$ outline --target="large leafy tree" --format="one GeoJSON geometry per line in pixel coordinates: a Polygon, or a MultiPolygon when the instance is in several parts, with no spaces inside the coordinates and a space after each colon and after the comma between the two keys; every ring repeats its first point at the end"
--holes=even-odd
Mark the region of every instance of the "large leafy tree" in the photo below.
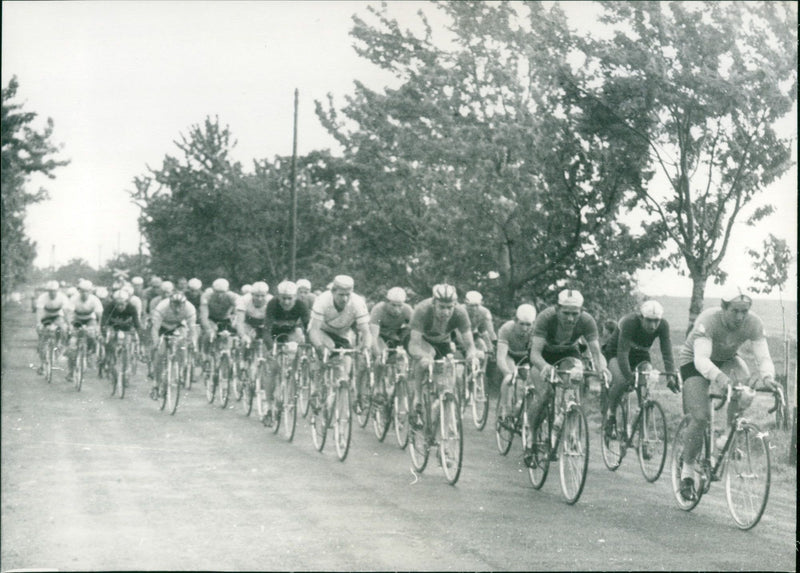
{"type": "Polygon", "coordinates": [[[53,123],[49,118],[43,130],[37,130],[33,125],[37,116],[36,112],[24,111],[22,104],[13,102],[19,86],[15,75],[2,90],[2,118],[0,122],[0,139],[2,143],[1,176],[0,231],[2,250],[0,261],[2,268],[2,293],[10,292],[18,284],[24,280],[36,255],[35,245],[26,234],[24,220],[27,206],[46,199],[48,193],[43,188],[33,192],[27,188],[31,177],[38,173],[52,179],[57,168],[69,163],[65,160],[59,160],[56,156],[60,148],[52,143],[53,123]]]}
{"type": "MultiPolygon", "coordinates": [[[[569,86],[581,81],[568,59],[577,44],[560,9],[535,3],[435,2],[436,7],[449,24],[446,37],[435,37],[424,13],[419,14],[420,33],[402,29],[387,7],[371,8],[370,22],[355,17],[352,33],[359,54],[396,76],[400,87],[376,91],[358,82],[342,109],[317,101],[317,115],[343,148],[346,167],[341,201],[349,207],[351,247],[379,275],[427,295],[432,284],[447,279],[463,289],[479,288],[496,311],[505,312],[520,301],[549,296],[568,281],[576,286],[603,285],[618,287],[614,297],[604,297],[606,306],[623,300],[632,287],[632,274],[652,249],[649,239],[635,239],[615,217],[625,196],[643,191],[648,174],[644,169],[647,146],[628,132],[598,123],[592,114],[596,106],[569,86]]],[[[640,124],[648,121],[642,105],[632,111],[640,124]]]]}
{"type": "Polygon", "coordinates": [[[650,147],[650,163],[666,183],[636,190],[651,218],[645,226],[646,233],[668,238],[671,248],[659,262],[660,266],[685,267],[693,283],[689,326],[702,309],[705,286],[709,278],[724,282],[726,273],[721,266],[737,221],[753,224],[772,212],[772,207],[758,203],[758,194],[790,167],[790,141],[776,134],[776,123],[789,114],[797,94],[797,6],[786,2],[604,2],[603,22],[615,31],[611,38],[588,41],[582,48],[590,57],[587,67],[598,72],[578,90],[597,103],[597,113],[610,129],[628,129],[650,147]],[[629,111],[646,104],[650,121],[642,125],[629,111]]]}

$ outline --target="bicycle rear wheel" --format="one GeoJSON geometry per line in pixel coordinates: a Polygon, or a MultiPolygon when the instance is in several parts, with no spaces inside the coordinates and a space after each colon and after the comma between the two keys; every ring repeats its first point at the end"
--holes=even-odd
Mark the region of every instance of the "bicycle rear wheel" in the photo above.
{"type": "Polygon", "coordinates": [[[79,345],[75,363],[75,370],[73,374],[73,383],[75,388],[78,393],[81,389],[85,371],[86,363],[86,350],[85,346],[81,346],[79,345]]]}
{"type": "Polygon", "coordinates": [[[485,372],[482,368],[476,375],[473,382],[471,401],[473,422],[475,426],[479,431],[483,430],[486,424],[488,417],[489,404],[485,386],[485,372]]]}
{"type": "Polygon", "coordinates": [[[618,469],[625,454],[625,443],[627,439],[626,433],[628,413],[628,402],[627,397],[623,396],[615,409],[616,428],[612,436],[609,437],[609,431],[607,430],[608,418],[604,419],[601,425],[601,451],[604,463],[609,470],[614,471],[618,469]]]}
{"type": "Polygon", "coordinates": [[[725,482],[726,498],[731,515],[739,528],[743,530],[749,530],[759,522],[764,512],[768,500],[771,480],[771,471],[768,440],[766,435],[759,430],[757,426],[750,424],[743,424],[740,430],[736,431],[727,455],[727,464],[725,482]]]}
{"type": "Polygon", "coordinates": [[[373,397],[373,388],[370,382],[369,371],[363,367],[359,373],[359,381],[356,388],[362,388],[363,390],[360,396],[357,396],[353,403],[353,410],[355,414],[360,428],[364,428],[371,418],[373,397]]]}
{"type": "Polygon", "coordinates": [[[166,395],[167,407],[170,415],[174,415],[178,407],[180,392],[180,384],[178,363],[173,356],[172,358],[168,359],[166,366],[166,395]]]}
{"type": "Polygon", "coordinates": [[[288,442],[292,441],[295,433],[297,416],[296,396],[293,382],[293,378],[289,377],[283,386],[282,407],[282,411],[281,415],[283,427],[283,436],[288,442]]]}
{"type": "Polygon", "coordinates": [[[350,392],[346,382],[338,388],[336,402],[334,408],[334,435],[337,454],[340,461],[344,461],[348,455],[351,439],[352,423],[350,399],[350,392]]]}
{"type": "Polygon", "coordinates": [[[207,401],[210,405],[213,403],[216,395],[217,377],[217,370],[214,357],[213,356],[208,356],[205,361],[202,370],[204,379],[207,401]]]}
{"type": "Polygon", "coordinates": [[[511,429],[505,426],[501,416],[502,412],[501,401],[498,397],[496,408],[496,416],[495,431],[496,443],[498,450],[501,455],[506,455],[510,450],[514,436],[514,431],[511,429]]]}
{"type": "MultiPolygon", "coordinates": [[[[680,492],[681,486],[681,473],[684,461],[683,454],[689,421],[689,417],[684,417],[675,433],[672,445],[672,452],[670,468],[671,482],[674,497],[679,508],[685,511],[689,511],[696,507],[700,500],[703,494],[703,488],[698,486],[694,500],[688,500],[684,499],[680,492]]],[[[705,442],[698,456],[698,459],[705,459],[706,453],[705,442]]]]}
{"type": "Polygon", "coordinates": [[[115,382],[117,394],[120,399],[124,398],[126,386],[127,386],[127,367],[129,360],[129,354],[123,349],[120,355],[119,364],[119,368],[120,374],[115,382]]]}
{"type": "Polygon", "coordinates": [[[310,399],[310,365],[307,358],[301,358],[298,368],[297,379],[297,405],[300,415],[305,418],[308,414],[310,399]]]}
{"type": "Polygon", "coordinates": [[[643,475],[648,482],[655,482],[660,476],[664,468],[667,452],[667,430],[666,419],[662,406],[656,401],[648,401],[644,405],[640,420],[637,448],[640,465],[643,475]]]}
{"type": "Polygon", "coordinates": [[[219,400],[219,404],[220,408],[226,408],[228,403],[231,385],[232,371],[232,367],[229,355],[223,355],[220,358],[217,370],[217,376],[218,380],[217,385],[217,396],[219,400]]]}
{"type": "Polygon", "coordinates": [[[447,482],[451,485],[455,485],[459,478],[462,467],[463,453],[463,441],[462,420],[460,412],[460,407],[454,395],[450,394],[444,396],[442,407],[442,415],[439,426],[440,437],[439,446],[440,459],[447,482]]]}
{"type": "Polygon", "coordinates": [[[249,375],[246,381],[243,386],[243,398],[241,403],[244,415],[247,416],[251,415],[252,410],[254,395],[254,381],[249,379],[249,375]]]}
{"type": "MultiPolygon", "coordinates": [[[[423,403],[423,410],[425,414],[423,417],[423,427],[419,429],[415,429],[414,427],[409,425],[408,435],[410,444],[409,450],[413,469],[418,472],[423,472],[427,464],[430,452],[430,445],[427,436],[429,431],[430,419],[430,404],[423,403]]],[[[424,403],[428,399],[423,398],[424,403]]]]}
{"type": "Polygon", "coordinates": [[[409,426],[408,422],[409,408],[409,403],[407,382],[403,376],[397,380],[393,401],[393,420],[396,440],[401,449],[405,449],[409,441],[409,426]]]}
{"type": "Polygon", "coordinates": [[[527,404],[523,404],[522,443],[524,455],[524,462],[528,470],[529,478],[533,487],[538,490],[544,485],[549,471],[551,446],[550,441],[550,423],[548,417],[544,416],[535,434],[532,427],[527,410],[527,404]]]}
{"type": "Polygon", "coordinates": [[[234,397],[236,401],[241,401],[244,396],[244,386],[245,382],[243,378],[247,376],[247,368],[242,368],[237,365],[236,370],[233,376],[233,384],[234,397]]]}
{"type": "Polygon", "coordinates": [[[573,406],[566,414],[560,442],[559,461],[559,473],[562,492],[568,504],[573,504],[577,502],[584,487],[588,468],[589,452],[589,439],[588,424],[584,412],[580,406],[573,406]]]}
{"type": "Polygon", "coordinates": [[[46,380],[48,384],[52,383],[53,371],[54,367],[55,355],[55,350],[53,346],[49,345],[46,351],[45,369],[44,370],[46,380]]]}

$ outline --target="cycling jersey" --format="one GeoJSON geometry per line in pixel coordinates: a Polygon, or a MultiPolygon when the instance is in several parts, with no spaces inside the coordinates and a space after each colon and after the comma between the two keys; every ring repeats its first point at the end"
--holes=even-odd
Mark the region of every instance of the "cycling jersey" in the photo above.
{"type": "Polygon", "coordinates": [[[67,309],[69,310],[70,302],[64,293],[58,291],[52,299],[49,292],[42,293],[37,299],[36,306],[37,322],[41,322],[45,319],[52,321],[59,317],[64,317],[67,309]]]}
{"type": "Polygon", "coordinates": [[[501,326],[497,333],[498,346],[502,342],[508,345],[508,355],[518,364],[529,358],[533,335],[533,331],[529,329],[527,333],[516,327],[516,322],[513,320],[509,320],[501,326]]]}
{"type": "MultiPolygon", "coordinates": [[[[759,317],[751,313],[747,314],[741,326],[734,330],[729,329],[723,321],[723,308],[713,307],[702,312],[697,318],[693,328],[680,350],[679,361],[683,372],[683,367],[693,363],[697,371],[708,380],[715,380],[720,371],[717,366],[735,357],[739,347],[748,340],[765,347],[765,334],[763,323],[759,317]],[[696,356],[695,349],[704,343],[710,345],[710,356],[696,356]]],[[[766,359],[759,360],[760,375],[774,377],[774,367],[767,350],[766,359]]],[[[763,350],[757,354],[763,355],[763,350]]]]}
{"type": "Polygon", "coordinates": [[[493,319],[490,311],[485,307],[481,305],[466,305],[466,309],[469,317],[473,332],[484,333],[488,336],[489,342],[492,342],[498,338],[494,330],[493,323],[493,319]]]}
{"type": "Polygon", "coordinates": [[[665,319],[661,319],[658,328],[653,332],[646,331],[642,326],[641,314],[631,313],[621,318],[617,328],[604,347],[604,354],[607,360],[618,357],[620,370],[627,381],[632,377],[631,369],[641,362],[650,360],[649,349],[658,337],[665,368],[669,372],[674,372],[674,362],[670,337],[669,322],[665,319]],[[624,355],[627,351],[627,361],[624,355]]]}
{"type": "Polygon", "coordinates": [[[205,293],[201,296],[200,303],[200,308],[201,322],[203,317],[215,322],[233,319],[235,314],[238,298],[236,294],[230,291],[222,293],[213,292],[205,293]]]}
{"type": "Polygon", "coordinates": [[[197,290],[187,289],[185,295],[187,299],[196,309],[200,309],[200,301],[203,294],[201,290],[197,290]]]}
{"type": "Polygon", "coordinates": [[[191,303],[187,302],[182,305],[176,310],[168,298],[160,302],[152,312],[152,325],[153,329],[158,329],[162,327],[167,330],[173,330],[185,322],[188,326],[192,327],[196,322],[196,311],[194,307],[191,303]]]}
{"type": "Polygon", "coordinates": [[[276,337],[283,334],[290,334],[295,328],[300,327],[304,330],[307,328],[310,317],[310,311],[302,301],[297,299],[291,309],[285,311],[278,298],[274,298],[266,304],[266,315],[267,329],[271,337],[276,337]]]}
{"type": "Polygon", "coordinates": [[[563,327],[559,324],[557,313],[557,307],[553,306],[545,309],[538,315],[533,328],[533,338],[543,338],[545,342],[541,356],[549,363],[553,360],[566,356],[580,357],[580,352],[577,341],[582,337],[589,343],[598,339],[598,333],[596,323],[593,317],[585,311],[581,312],[573,325],[567,328],[563,327]]]}
{"type": "Polygon", "coordinates": [[[117,305],[113,304],[108,307],[102,316],[101,325],[104,328],[110,328],[115,330],[130,331],[133,327],[137,330],[141,330],[141,325],[138,311],[129,300],[123,309],[119,309],[117,305]]]}
{"type": "Polygon", "coordinates": [[[238,298],[236,307],[236,311],[240,321],[243,321],[244,324],[253,328],[264,328],[266,324],[267,303],[260,307],[257,307],[253,304],[251,292],[238,298]]]}
{"type": "Polygon", "coordinates": [[[413,308],[408,304],[404,303],[399,314],[393,314],[391,306],[388,302],[383,301],[376,304],[373,308],[370,314],[370,323],[379,326],[379,336],[387,342],[401,342],[407,335],[407,325],[410,323],[413,312],[413,308]]]}
{"type": "Polygon", "coordinates": [[[321,322],[320,331],[329,334],[333,334],[351,341],[351,326],[356,325],[367,325],[369,321],[369,313],[364,298],[358,294],[352,293],[347,303],[341,311],[336,308],[333,301],[333,295],[331,291],[326,291],[317,297],[311,310],[311,318],[321,322]]]}
{"type": "Polygon", "coordinates": [[[410,323],[411,330],[419,331],[427,342],[440,345],[444,343],[449,344],[452,333],[457,330],[464,334],[471,331],[471,326],[468,314],[463,305],[456,304],[452,313],[446,323],[438,320],[434,311],[434,298],[429,298],[420,302],[414,309],[410,323]]]}
{"type": "Polygon", "coordinates": [[[99,299],[95,295],[91,294],[84,301],[78,294],[72,298],[69,306],[70,322],[74,324],[87,324],[93,321],[98,321],[102,318],[103,312],[103,307],[99,299]]]}

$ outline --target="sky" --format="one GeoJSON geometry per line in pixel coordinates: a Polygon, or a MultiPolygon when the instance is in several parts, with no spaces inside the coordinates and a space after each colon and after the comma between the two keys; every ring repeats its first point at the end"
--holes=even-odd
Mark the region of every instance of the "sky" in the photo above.
{"type": "MultiPolygon", "coordinates": [[[[19,1],[2,3],[2,85],[16,75],[19,83],[16,102],[39,115],[41,127],[48,116],[55,122],[53,141],[63,145],[61,155],[72,163],[55,171],[56,179],[34,178],[30,188],[46,187],[51,199],[30,207],[26,220],[27,233],[38,245],[37,267],[58,266],[77,256],[97,267],[118,252],[136,253],[139,244],[138,209],[128,199],[134,177],[147,173],[147,166],[159,169],[165,154],[178,155],[174,141],[208,116],[217,116],[238,142],[232,154],[249,170],[253,159],[292,154],[293,90],[299,89],[298,154],[325,148],[336,150],[336,144],[320,124],[313,111],[315,100],[325,101],[329,92],[340,106],[356,79],[377,90],[393,79],[355,54],[349,34],[353,14],[366,15],[366,3],[341,1],[195,2],[100,1],[40,2],[19,1]]],[[[787,240],[797,254],[797,172],[795,167],[764,193],[762,201],[778,205],[778,211],[754,229],[738,223],[723,267],[733,275],[749,277],[753,274],[747,248],[759,248],[769,232],[787,240]]],[[[690,296],[691,281],[675,272],[641,272],[640,289],[650,295],[690,296]]],[[[575,26],[592,26],[592,6],[573,1],[564,5],[575,26]]],[[[393,11],[411,17],[420,8],[420,2],[393,3],[393,11]]],[[[797,298],[796,257],[784,297],[797,298]]],[[[784,135],[794,135],[796,160],[796,115],[783,126],[784,135]]],[[[721,288],[708,281],[706,296],[716,296],[721,288]]]]}

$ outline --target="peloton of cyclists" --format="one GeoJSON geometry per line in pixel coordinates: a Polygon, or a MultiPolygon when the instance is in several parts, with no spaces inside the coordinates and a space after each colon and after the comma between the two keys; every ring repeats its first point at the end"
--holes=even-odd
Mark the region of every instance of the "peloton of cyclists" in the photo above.
{"type": "MultiPolygon", "coordinates": [[[[37,299],[36,304],[36,309],[37,335],[40,336],[44,328],[51,324],[55,324],[58,328],[59,338],[66,336],[68,329],[65,316],[70,303],[68,297],[59,290],[59,283],[55,280],[50,280],[45,285],[46,292],[42,293],[37,299]]],[[[44,365],[41,361],[38,370],[40,375],[43,371],[44,365]]],[[[38,343],[40,358],[42,357],[41,346],[41,336],[38,343]]]]}
{"type": "Polygon", "coordinates": [[[103,315],[103,307],[101,302],[93,293],[94,288],[91,282],[82,278],[78,283],[79,294],[70,301],[67,311],[71,328],[66,354],[68,361],[67,381],[72,381],[76,358],[77,343],[76,334],[78,329],[85,327],[87,338],[87,355],[90,356],[95,349],[96,338],[98,334],[98,327],[103,315]]]}
{"type": "MultiPolygon", "coordinates": [[[[154,342],[154,364],[159,366],[165,358],[165,349],[162,336],[183,333],[180,329],[185,329],[189,340],[196,349],[198,336],[197,329],[196,310],[193,305],[186,300],[186,296],[181,291],[176,291],[160,302],[153,311],[151,317],[151,338],[154,342]]],[[[150,394],[153,399],[158,399],[158,378],[153,374],[153,386],[150,394]]],[[[157,366],[154,371],[158,372],[157,366]]]]}

